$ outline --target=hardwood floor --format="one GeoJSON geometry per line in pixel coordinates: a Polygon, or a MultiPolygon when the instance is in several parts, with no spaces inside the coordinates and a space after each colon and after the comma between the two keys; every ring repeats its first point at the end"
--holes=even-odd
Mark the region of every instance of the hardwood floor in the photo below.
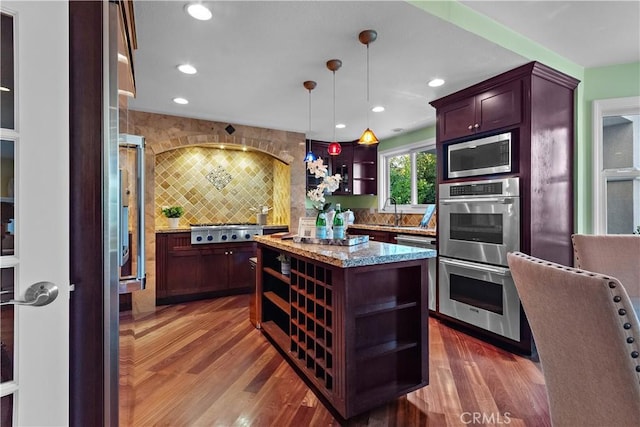
{"type": "MultiPolygon", "coordinates": [[[[156,312],[134,320],[129,312],[120,313],[120,426],[327,426],[344,424],[334,418],[263,335],[248,322],[248,294],[160,307],[156,312]]],[[[460,426],[500,425],[540,427],[550,425],[544,380],[539,364],[497,348],[449,327],[435,319],[430,319],[430,385],[388,404],[350,420],[346,425],[359,426],[460,426]]]]}

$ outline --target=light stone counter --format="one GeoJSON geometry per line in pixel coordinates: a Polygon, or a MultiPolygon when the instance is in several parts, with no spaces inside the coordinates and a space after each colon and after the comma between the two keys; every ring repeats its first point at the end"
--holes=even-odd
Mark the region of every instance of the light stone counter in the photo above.
{"type": "Polygon", "coordinates": [[[356,223],[348,226],[348,228],[376,231],[392,232],[393,233],[404,234],[419,235],[431,237],[436,237],[436,229],[429,229],[416,226],[415,227],[401,226],[397,227],[390,224],[389,225],[367,224],[360,224],[356,223]]]}
{"type": "Polygon", "coordinates": [[[291,240],[284,240],[267,236],[254,236],[255,241],[261,244],[307,258],[342,268],[356,267],[422,259],[434,258],[438,255],[435,250],[404,246],[371,241],[362,244],[351,246],[342,246],[296,243],[291,240]]]}

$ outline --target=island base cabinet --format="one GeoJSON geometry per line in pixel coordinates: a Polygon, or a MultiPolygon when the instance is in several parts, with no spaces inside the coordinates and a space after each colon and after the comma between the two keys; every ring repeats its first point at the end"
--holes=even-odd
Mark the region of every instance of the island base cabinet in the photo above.
{"type": "Polygon", "coordinates": [[[401,261],[389,264],[344,268],[328,265],[291,253],[291,275],[285,276],[278,272],[276,257],[281,251],[258,243],[257,289],[260,296],[258,313],[263,331],[311,385],[322,401],[328,403],[335,414],[347,419],[385,403],[428,384],[428,349],[427,260],[401,261]]]}

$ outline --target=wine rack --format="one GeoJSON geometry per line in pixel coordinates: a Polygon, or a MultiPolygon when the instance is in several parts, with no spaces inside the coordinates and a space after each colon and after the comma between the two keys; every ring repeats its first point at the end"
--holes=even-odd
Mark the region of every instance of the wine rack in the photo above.
{"type": "Polygon", "coordinates": [[[387,264],[340,268],[297,254],[289,253],[291,260],[291,275],[281,275],[276,257],[281,250],[259,242],[257,288],[262,306],[259,310],[263,332],[306,380],[323,403],[329,404],[338,414],[346,419],[428,384],[427,278],[428,268],[426,260],[403,261],[387,264]]]}
{"type": "Polygon", "coordinates": [[[334,349],[333,343],[334,331],[333,327],[334,309],[332,304],[333,296],[333,288],[331,283],[332,271],[325,268],[300,259],[292,258],[291,287],[291,342],[290,351],[299,362],[303,362],[309,373],[314,377],[329,391],[333,390],[333,371],[334,349]]]}

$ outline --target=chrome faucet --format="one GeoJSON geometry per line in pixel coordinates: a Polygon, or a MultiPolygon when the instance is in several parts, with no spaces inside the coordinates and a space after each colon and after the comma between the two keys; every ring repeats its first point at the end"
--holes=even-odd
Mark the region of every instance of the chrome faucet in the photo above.
{"type": "Polygon", "coordinates": [[[385,204],[383,208],[386,209],[388,201],[389,202],[391,202],[394,206],[394,226],[397,227],[399,226],[399,223],[402,217],[402,211],[398,216],[397,209],[397,204],[396,200],[392,197],[389,197],[385,202],[385,204]]]}

